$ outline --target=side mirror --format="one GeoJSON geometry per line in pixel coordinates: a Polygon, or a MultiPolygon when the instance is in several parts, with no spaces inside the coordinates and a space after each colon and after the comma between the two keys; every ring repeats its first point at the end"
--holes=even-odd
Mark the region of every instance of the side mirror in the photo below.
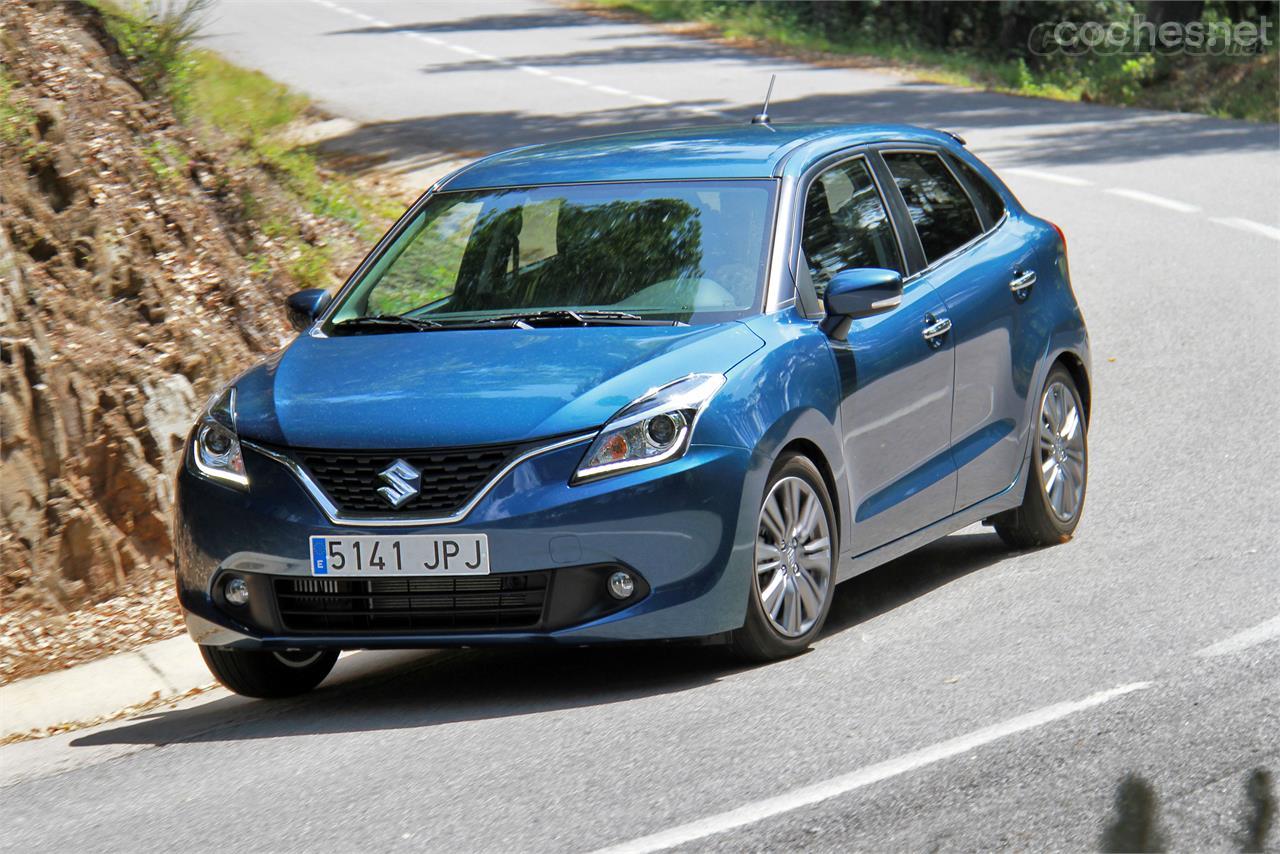
{"type": "Polygon", "coordinates": [[[306,330],[331,302],[331,296],[325,289],[315,288],[298,291],[286,298],[287,317],[291,325],[295,330],[300,331],[306,330]]]}
{"type": "Polygon", "coordinates": [[[877,268],[846,269],[836,274],[830,282],[824,295],[824,303],[827,315],[822,325],[823,330],[832,338],[844,340],[852,320],[874,315],[897,307],[901,302],[903,287],[902,275],[896,271],[877,268]]]}

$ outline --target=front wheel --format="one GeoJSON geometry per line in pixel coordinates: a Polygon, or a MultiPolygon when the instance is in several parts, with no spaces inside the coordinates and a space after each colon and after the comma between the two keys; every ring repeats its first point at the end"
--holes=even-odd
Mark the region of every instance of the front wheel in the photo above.
{"type": "Polygon", "coordinates": [[[732,646],[741,657],[755,661],[770,661],[797,654],[807,648],[821,631],[834,595],[837,548],[837,528],[830,497],[823,478],[811,461],[800,455],[783,456],[770,476],[759,511],[754,567],[746,617],[743,627],[734,632],[732,646]]]}
{"type": "Polygon", "coordinates": [[[302,694],[316,687],[331,671],[338,657],[338,651],[317,649],[247,650],[202,645],[199,650],[207,666],[220,683],[237,694],[258,698],[281,698],[302,694]]]}
{"type": "Polygon", "coordinates": [[[1079,522],[1084,504],[1088,470],[1087,429],[1080,394],[1070,374],[1060,365],[1050,372],[1041,396],[1036,436],[1023,502],[1018,508],[998,515],[991,520],[996,532],[1008,545],[1018,548],[1040,547],[1068,541],[1079,522]]]}

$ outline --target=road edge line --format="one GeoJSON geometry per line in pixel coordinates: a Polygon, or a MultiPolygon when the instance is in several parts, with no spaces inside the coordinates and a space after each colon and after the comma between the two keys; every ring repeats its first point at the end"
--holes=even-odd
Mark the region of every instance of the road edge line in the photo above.
{"type": "Polygon", "coordinates": [[[1270,641],[1280,638],[1280,614],[1201,649],[1194,653],[1197,658],[1213,658],[1243,651],[1270,641]]]}
{"type": "Polygon", "coordinates": [[[877,763],[831,779],[799,788],[785,794],[747,804],[735,809],[597,850],[594,854],[646,854],[667,849],[752,824],[773,816],[805,807],[964,753],[1006,737],[1038,727],[1103,704],[1122,696],[1152,687],[1154,682],[1135,682],[1098,692],[1080,700],[1057,703],[894,758],[877,763]]]}

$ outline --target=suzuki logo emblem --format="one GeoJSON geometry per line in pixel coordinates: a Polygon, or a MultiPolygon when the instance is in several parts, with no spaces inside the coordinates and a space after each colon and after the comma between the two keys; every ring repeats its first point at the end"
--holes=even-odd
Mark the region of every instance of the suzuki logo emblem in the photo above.
{"type": "Polygon", "coordinates": [[[421,473],[403,459],[396,459],[389,467],[379,473],[379,478],[389,485],[376,490],[393,508],[399,508],[411,499],[419,494],[421,486],[421,473]]]}

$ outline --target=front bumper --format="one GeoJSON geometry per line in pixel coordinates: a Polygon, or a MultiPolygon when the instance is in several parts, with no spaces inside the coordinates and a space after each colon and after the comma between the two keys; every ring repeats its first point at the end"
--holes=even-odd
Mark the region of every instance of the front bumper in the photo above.
{"type": "Polygon", "coordinates": [[[762,478],[746,449],[695,444],[681,460],[572,487],[567,482],[586,449],[587,440],[527,459],[503,476],[463,520],[446,526],[366,527],[332,524],[288,468],[249,448],[244,451],[250,489],[244,493],[200,478],[183,467],[177,482],[176,553],[178,592],[192,638],[202,644],[256,648],[315,646],[349,649],[454,646],[511,643],[580,643],[703,637],[739,628],[745,615],[754,535],[754,499],[762,478]],[[277,602],[297,580],[310,579],[309,536],[350,534],[481,533],[488,535],[492,578],[506,579],[494,591],[541,589],[545,603],[538,619],[484,628],[465,625],[443,628],[414,621],[384,628],[344,627],[342,631],[288,629],[277,602]],[[253,609],[241,610],[223,601],[217,581],[228,570],[248,578],[255,591],[253,609]],[[626,568],[642,580],[636,596],[619,606],[604,594],[603,579],[614,569],[626,568]]]}

